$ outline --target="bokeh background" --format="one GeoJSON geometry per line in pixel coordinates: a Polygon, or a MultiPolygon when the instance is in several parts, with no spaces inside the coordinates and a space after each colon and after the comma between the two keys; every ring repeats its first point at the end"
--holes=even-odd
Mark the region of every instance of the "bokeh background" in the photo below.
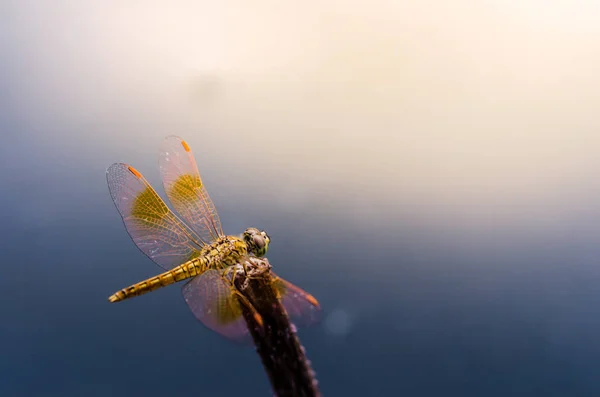
{"type": "Polygon", "coordinates": [[[104,169],[117,160],[135,165],[162,194],[157,164],[158,147],[165,135],[177,134],[189,141],[227,233],[235,234],[250,226],[265,228],[273,238],[269,258],[278,273],[314,294],[324,307],[321,324],[299,331],[325,396],[599,396],[600,274],[600,2],[580,0],[433,0],[147,1],[5,0],[0,3],[0,199],[2,271],[0,278],[0,396],[270,396],[270,387],[254,350],[233,345],[196,322],[175,286],[114,306],[105,300],[114,291],[161,270],[135,249],[108,194],[104,169]]]}

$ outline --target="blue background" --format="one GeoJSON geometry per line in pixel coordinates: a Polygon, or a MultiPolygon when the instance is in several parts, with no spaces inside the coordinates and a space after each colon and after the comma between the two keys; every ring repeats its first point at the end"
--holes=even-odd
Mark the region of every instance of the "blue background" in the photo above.
{"type": "Polygon", "coordinates": [[[6,2],[0,6],[0,182],[0,245],[3,255],[0,282],[0,394],[4,396],[269,395],[270,388],[255,351],[228,342],[196,322],[175,285],[115,306],[106,301],[111,293],[161,270],[134,247],[109,196],[104,170],[113,162],[126,161],[140,170],[162,195],[157,164],[158,147],[165,135],[179,134],[189,142],[227,233],[238,234],[251,225],[266,230],[273,238],[268,257],[277,273],[315,295],[324,309],[321,323],[298,331],[325,396],[533,396],[600,396],[599,292],[600,190],[598,172],[600,84],[596,75],[600,60],[589,48],[600,36],[590,15],[600,15],[579,5],[564,18],[536,14],[537,8],[503,8],[495,2],[463,1],[468,10],[445,9],[408,2],[403,11],[378,1],[368,6],[292,2],[278,9],[265,0],[252,8],[239,2],[121,5],[117,2],[6,2]]]}

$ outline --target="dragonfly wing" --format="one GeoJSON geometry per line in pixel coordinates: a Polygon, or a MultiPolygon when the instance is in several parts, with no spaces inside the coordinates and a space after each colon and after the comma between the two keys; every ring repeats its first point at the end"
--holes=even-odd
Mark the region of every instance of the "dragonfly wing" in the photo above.
{"type": "Polygon", "coordinates": [[[170,201],[176,210],[181,216],[205,242],[211,242],[223,235],[221,223],[215,207],[201,179],[193,153],[187,143],[178,136],[169,136],[164,141],[161,147],[159,159],[160,170],[165,191],[170,201]]]}
{"type": "Polygon", "coordinates": [[[320,315],[320,306],[317,300],[311,295],[300,288],[276,275],[273,272],[273,285],[278,297],[282,303],[291,319],[299,325],[306,326],[311,325],[319,321],[320,315]]]}
{"type": "Polygon", "coordinates": [[[188,227],[171,212],[163,201],[140,173],[131,166],[121,163],[116,163],[107,168],[107,181],[111,196],[122,218],[128,232],[132,239],[139,249],[157,264],[167,270],[198,256],[203,244],[195,232],[188,227]]]}
{"type": "Polygon", "coordinates": [[[195,317],[210,329],[224,336],[229,339],[239,342],[249,342],[251,339],[246,322],[242,314],[242,309],[236,295],[232,290],[230,283],[223,278],[220,272],[211,269],[196,277],[191,280],[182,287],[182,293],[185,300],[195,317]]]}

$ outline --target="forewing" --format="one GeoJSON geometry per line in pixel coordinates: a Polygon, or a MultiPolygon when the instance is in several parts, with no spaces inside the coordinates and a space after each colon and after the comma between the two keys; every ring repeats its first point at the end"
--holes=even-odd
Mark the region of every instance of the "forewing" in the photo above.
{"type": "Polygon", "coordinates": [[[141,251],[160,266],[167,270],[183,263],[199,255],[202,243],[196,233],[188,227],[171,212],[163,201],[140,173],[131,166],[121,163],[115,163],[107,169],[107,181],[111,196],[122,218],[128,232],[134,242],[141,251]]]}
{"type": "Polygon", "coordinates": [[[207,270],[207,271],[191,280],[182,287],[182,293],[185,300],[195,317],[210,329],[234,341],[247,343],[251,340],[249,332],[244,318],[242,314],[242,309],[236,295],[227,281],[222,278],[221,273],[215,270],[207,270]]]}
{"type": "Polygon", "coordinates": [[[311,325],[319,321],[320,315],[320,306],[317,300],[310,294],[300,288],[276,275],[273,272],[273,285],[278,297],[292,320],[298,325],[305,326],[311,325]]]}
{"type": "Polygon", "coordinates": [[[159,159],[160,170],[165,191],[172,205],[181,216],[196,232],[204,242],[209,243],[223,235],[221,223],[217,211],[204,186],[200,177],[194,156],[187,143],[177,136],[169,136],[164,141],[161,147],[159,159]]]}

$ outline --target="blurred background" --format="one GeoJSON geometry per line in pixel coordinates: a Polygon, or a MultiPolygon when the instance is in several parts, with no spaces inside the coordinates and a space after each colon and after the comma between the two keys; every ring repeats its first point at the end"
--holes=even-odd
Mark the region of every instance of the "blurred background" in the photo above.
{"type": "Polygon", "coordinates": [[[114,306],[105,301],[115,291],[161,270],[134,247],[109,196],[104,170],[113,162],[124,161],[138,168],[164,197],[157,164],[159,146],[165,136],[177,133],[189,142],[227,233],[236,235],[251,225],[267,230],[273,240],[268,256],[277,273],[315,295],[324,307],[320,325],[299,330],[325,396],[598,396],[600,355],[598,303],[600,298],[600,116],[600,2],[581,0],[435,0],[145,1],[5,0],[0,3],[0,155],[1,163],[0,228],[3,270],[0,282],[0,390],[2,396],[205,396],[270,396],[269,384],[254,350],[234,345],[195,321],[176,285],[114,306]]]}

